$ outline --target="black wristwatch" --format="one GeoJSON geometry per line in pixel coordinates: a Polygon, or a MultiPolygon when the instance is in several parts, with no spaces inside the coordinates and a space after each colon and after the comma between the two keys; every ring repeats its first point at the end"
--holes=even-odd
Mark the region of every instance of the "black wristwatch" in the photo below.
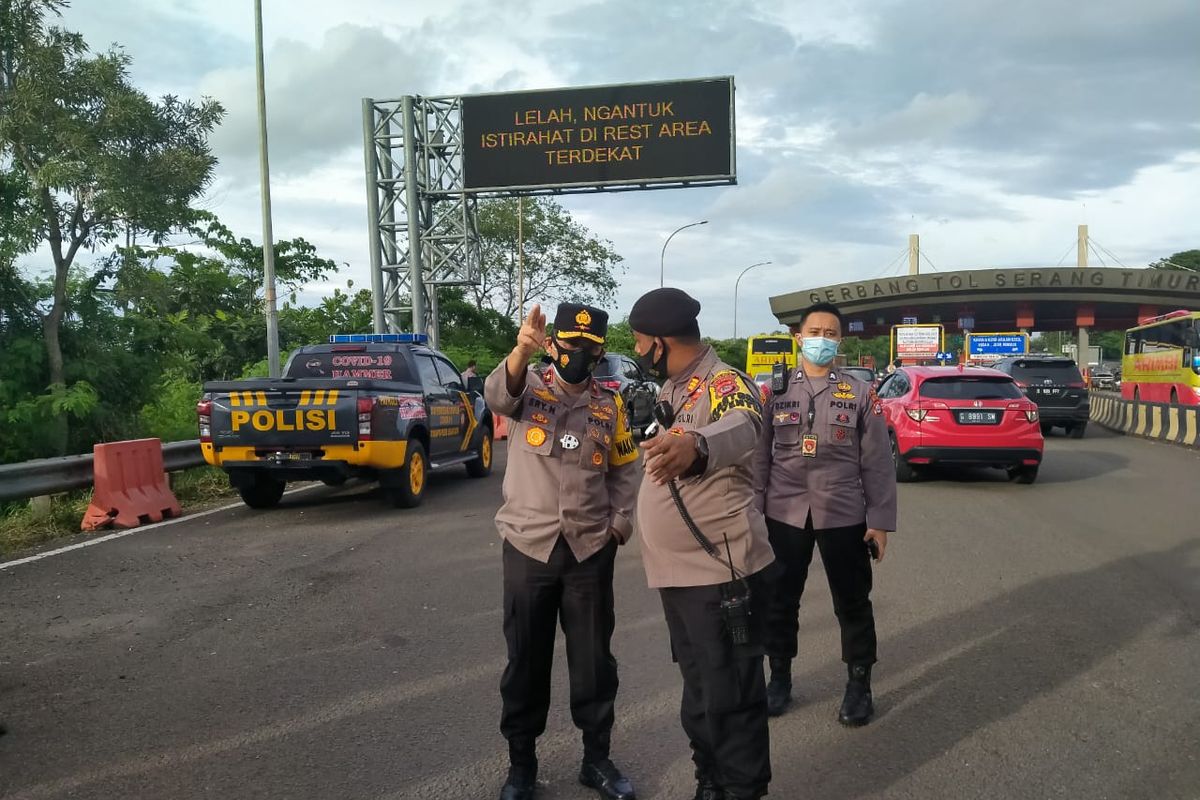
{"type": "Polygon", "coordinates": [[[687,433],[694,438],[694,444],[698,455],[697,459],[692,466],[687,472],[688,476],[697,475],[701,475],[706,472],[709,458],[709,447],[706,438],[700,433],[696,431],[688,431],[687,433]]]}

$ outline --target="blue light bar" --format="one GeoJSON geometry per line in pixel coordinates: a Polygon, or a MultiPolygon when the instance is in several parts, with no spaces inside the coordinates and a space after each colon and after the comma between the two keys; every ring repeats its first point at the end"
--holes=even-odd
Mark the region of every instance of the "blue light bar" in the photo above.
{"type": "Polygon", "coordinates": [[[370,334],[335,334],[329,336],[329,344],[351,344],[390,343],[425,344],[429,341],[427,334],[401,333],[374,333],[370,334]]]}

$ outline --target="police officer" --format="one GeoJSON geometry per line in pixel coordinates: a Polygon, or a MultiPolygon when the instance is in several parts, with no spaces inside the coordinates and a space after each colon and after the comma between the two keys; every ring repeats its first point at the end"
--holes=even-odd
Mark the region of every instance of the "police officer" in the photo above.
{"type": "Polygon", "coordinates": [[[609,647],[614,628],[613,572],[616,548],[631,536],[638,479],[637,454],[622,397],[594,381],[591,374],[604,352],[608,314],[590,306],[566,303],[558,307],[550,351],[554,364],[540,372],[529,368],[529,362],[546,337],[546,317],[535,304],[519,332],[516,347],[485,381],[485,397],[492,413],[512,418],[508,464],[503,486],[504,502],[495,519],[503,544],[504,631],[509,659],[501,681],[502,706],[501,729],[509,744],[510,770],[500,795],[503,800],[527,800],[533,796],[537,772],[535,741],[544,731],[549,707],[555,629],[560,619],[566,640],[572,718],[582,734],[584,756],[578,780],[611,800],[634,800],[634,788],[608,757],[618,681],[617,664],[609,647]]]}
{"type": "Polygon", "coordinates": [[[786,388],[773,392],[765,410],[766,422],[755,462],[757,498],[766,516],[772,546],[784,570],[769,607],[767,646],[771,675],[767,690],[770,715],[782,714],[791,700],[791,662],[797,653],[798,611],[815,545],[819,548],[841,630],[842,657],[850,673],[838,720],[845,725],[858,726],[869,722],[874,712],[869,679],[876,659],[876,634],[870,595],[872,584],[871,549],[880,562],[885,554],[888,532],[896,530],[896,486],[887,428],[879,401],[870,385],[831,368],[842,337],[843,321],[840,311],[831,304],[819,303],[808,308],[794,332],[801,344],[801,364],[789,372],[786,388]]]}
{"type": "Polygon", "coordinates": [[[753,502],[752,461],[762,422],[759,395],[753,381],[724,363],[701,339],[697,320],[700,304],[679,289],[665,288],[649,292],[634,304],[630,316],[639,362],[653,377],[665,381],[660,396],[675,412],[673,426],[644,443],[645,473],[638,501],[643,560],[650,588],[659,588],[673,654],[684,679],[680,718],[693,750],[698,800],[750,800],[765,795],[771,777],[761,630],[767,592],[765,569],[774,561],[764,521],[753,502]],[[671,492],[675,483],[679,505],[671,492]]]}

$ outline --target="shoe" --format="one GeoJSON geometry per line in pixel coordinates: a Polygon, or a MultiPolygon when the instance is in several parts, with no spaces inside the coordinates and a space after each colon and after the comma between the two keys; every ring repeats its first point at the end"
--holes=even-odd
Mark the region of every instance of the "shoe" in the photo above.
{"type": "Polygon", "coordinates": [[[782,715],[790,704],[792,684],[790,671],[791,659],[770,658],[771,677],[766,689],[768,716],[774,717],[782,715]]]}
{"type": "Polygon", "coordinates": [[[515,765],[510,766],[508,776],[500,794],[500,800],[533,800],[536,783],[537,766],[515,765]]]}
{"type": "Polygon", "coordinates": [[[632,784],[617,768],[610,759],[603,759],[598,761],[582,763],[578,781],[583,785],[597,790],[601,795],[609,800],[636,800],[636,795],[632,784]]]}
{"type": "Polygon", "coordinates": [[[726,800],[726,795],[719,785],[709,777],[698,778],[696,793],[693,800],[726,800]]]}
{"type": "Polygon", "coordinates": [[[865,725],[873,718],[874,710],[870,682],[871,669],[870,665],[850,665],[849,670],[849,676],[843,701],[839,712],[838,721],[843,725],[857,727],[865,725]]]}

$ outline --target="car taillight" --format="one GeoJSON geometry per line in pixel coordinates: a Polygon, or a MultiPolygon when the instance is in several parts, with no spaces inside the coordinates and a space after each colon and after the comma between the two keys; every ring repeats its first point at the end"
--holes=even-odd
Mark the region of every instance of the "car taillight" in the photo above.
{"type": "Polygon", "coordinates": [[[619,391],[620,387],[620,381],[611,379],[598,379],[596,383],[610,390],[619,391]]]}
{"type": "Polygon", "coordinates": [[[361,441],[370,441],[372,434],[371,424],[374,404],[374,399],[361,397],[357,401],[358,431],[358,439],[361,441]]]}
{"type": "Polygon", "coordinates": [[[1028,422],[1030,423],[1034,423],[1038,422],[1039,418],[1039,413],[1036,409],[1032,410],[1027,409],[1024,413],[1028,422]]]}
{"type": "Polygon", "coordinates": [[[912,408],[906,408],[905,411],[909,418],[915,421],[923,421],[928,413],[926,409],[912,408]]]}
{"type": "Polygon", "coordinates": [[[1017,380],[1019,381],[1014,381],[1017,387],[1021,388],[1022,389],[1028,388],[1028,384],[1024,382],[1017,380]]]}
{"type": "Polygon", "coordinates": [[[212,402],[207,400],[198,402],[196,409],[198,417],[199,438],[201,442],[207,443],[212,441],[211,430],[211,414],[212,402]]]}

